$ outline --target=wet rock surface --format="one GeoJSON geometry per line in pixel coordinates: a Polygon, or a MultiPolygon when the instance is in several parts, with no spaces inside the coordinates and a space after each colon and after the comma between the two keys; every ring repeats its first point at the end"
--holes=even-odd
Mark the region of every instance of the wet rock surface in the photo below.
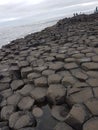
{"type": "Polygon", "coordinates": [[[47,28],[37,33],[31,34],[23,38],[15,40],[0,49],[0,129],[3,130],[66,130],[98,130],[98,23],[98,14],[92,14],[90,15],[80,15],[75,17],[62,19],[56,25],[47,28]]]}

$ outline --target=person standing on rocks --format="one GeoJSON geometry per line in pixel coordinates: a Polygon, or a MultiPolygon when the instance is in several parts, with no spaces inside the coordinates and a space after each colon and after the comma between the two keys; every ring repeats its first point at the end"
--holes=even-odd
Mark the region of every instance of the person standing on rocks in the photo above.
{"type": "Polygon", "coordinates": [[[98,13],[98,7],[96,7],[95,12],[96,13],[98,13]]]}

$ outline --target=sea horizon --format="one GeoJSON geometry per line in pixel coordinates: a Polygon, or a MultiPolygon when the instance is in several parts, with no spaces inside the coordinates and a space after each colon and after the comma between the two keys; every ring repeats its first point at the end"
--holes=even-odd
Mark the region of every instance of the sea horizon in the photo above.
{"type": "Polygon", "coordinates": [[[54,25],[58,21],[66,17],[72,17],[74,12],[79,14],[82,13],[90,14],[88,13],[93,13],[97,3],[98,3],[97,1],[86,0],[79,3],[78,2],[77,0],[76,1],[76,3],[72,3],[68,2],[66,4],[66,1],[60,2],[60,0],[58,0],[55,2],[49,3],[49,5],[46,5],[47,2],[52,1],[50,0],[49,0],[45,3],[45,1],[43,0],[40,1],[42,2],[38,3],[32,3],[34,4],[27,3],[29,4],[21,3],[22,4],[14,3],[8,3],[8,5],[3,3],[3,5],[0,5],[1,9],[0,10],[1,12],[4,11],[6,15],[6,16],[1,13],[0,16],[0,48],[4,45],[5,45],[18,38],[20,38],[32,33],[40,31],[47,27],[54,25]],[[14,8],[15,6],[15,10],[14,8]],[[29,12],[30,10],[30,14],[29,12]],[[8,13],[8,17],[7,15],[8,13]],[[10,8],[11,7],[13,8],[10,8]]]}

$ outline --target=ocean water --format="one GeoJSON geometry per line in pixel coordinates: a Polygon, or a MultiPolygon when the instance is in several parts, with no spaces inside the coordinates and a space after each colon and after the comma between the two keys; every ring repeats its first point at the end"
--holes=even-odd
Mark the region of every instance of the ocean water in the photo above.
{"type": "Polygon", "coordinates": [[[1,49],[2,45],[8,44],[11,41],[25,36],[28,34],[40,31],[46,27],[53,25],[60,19],[73,16],[73,13],[85,13],[83,12],[89,13],[94,11],[96,6],[97,4],[98,6],[98,1],[94,0],[84,0],[80,1],[76,0],[68,0],[70,1],[62,0],[54,0],[56,1],[50,0],[17,0],[12,2],[12,0],[2,0],[4,1],[0,1],[0,47],[1,49]]]}
{"type": "Polygon", "coordinates": [[[51,26],[55,24],[56,24],[57,20],[52,21],[46,22],[31,24],[27,25],[26,23],[26,25],[12,26],[6,26],[0,27],[0,48],[4,45],[8,44],[9,43],[13,40],[18,39],[16,38],[21,38],[29,34],[40,31],[49,26],[51,26]]]}

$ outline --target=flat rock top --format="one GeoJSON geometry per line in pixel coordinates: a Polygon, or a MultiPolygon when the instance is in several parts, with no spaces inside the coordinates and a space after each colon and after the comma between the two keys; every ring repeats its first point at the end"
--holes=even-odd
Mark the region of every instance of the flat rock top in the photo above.
{"type": "MultiPolygon", "coordinates": [[[[66,128],[69,130],[98,130],[98,14],[88,15],[90,16],[82,15],[69,19],[65,19],[60,21],[55,25],[40,32],[26,36],[25,38],[18,39],[5,46],[0,49],[0,107],[1,111],[0,116],[0,126],[1,130],[5,129],[10,130],[10,129],[21,130],[34,130],[40,126],[40,122],[42,121],[44,117],[49,117],[49,113],[52,116],[45,125],[47,130],[53,129],[58,130],[66,128]],[[49,104],[49,108],[46,113],[42,106],[49,104]]],[[[42,123],[42,129],[44,130],[44,123],[42,123]]]]}

